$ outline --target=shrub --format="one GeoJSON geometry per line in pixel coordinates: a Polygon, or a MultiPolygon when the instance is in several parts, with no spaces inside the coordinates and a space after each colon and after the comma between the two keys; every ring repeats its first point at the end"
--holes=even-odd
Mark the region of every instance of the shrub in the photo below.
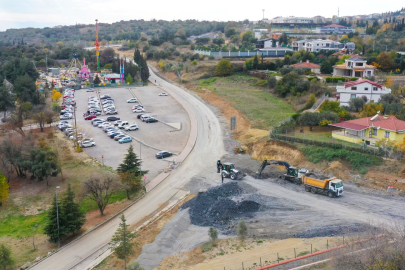
{"type": "Polygon", "coordinates": [[[349,78],[349,81],[355,81],[359,78],[355,77],[351,77],[353,78],[349,78]]]}
{"type": "Polygon", "coordinates": [[[308,81],[310,81],[314,80],[319,81],[319,78],[317,76],[313,76],[311,77],[307,77],[308,81]]]}
{"type": "Polygon", "coordinates": [[[255,84],[255,86],[264,87],[267,85],[267,80],[258,80],[255,84]]]}
{"type": "Polygon", "coordinates": [[[304,109],[308,109],[312,107],[315,104],[316,100],[315,94],[311,94],[308,99],[304,107],[304,109]]]}
{"type": "Polygon", "coordinates": [[[337,82],[342,81],[344,82],[346,80],[345,77],[326,77],[325,79],[327,83],[339,83],[337,82]]]}
{"type": "Polygon", "coordinates": [[[221,59],[218,63],[218,64],[215,70],[215,75],[218,76],[228,76],[232,74],[232,65],[230,61],[225,59],[221,59]]]}
{"type": "Polygon", "coordinates": [[[275,88],[277,83],[277,80],[275,76],[269,76],[267,80],[269,88],[275,88]]]}

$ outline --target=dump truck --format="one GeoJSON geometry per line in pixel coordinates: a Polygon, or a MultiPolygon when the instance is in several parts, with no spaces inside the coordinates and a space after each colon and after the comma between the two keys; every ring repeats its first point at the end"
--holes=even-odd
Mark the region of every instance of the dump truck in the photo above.
{"type": "Polygon", "coordinates": [[[330,197],[337,197],[342,195],[343,193],[343,181],[335,177],[327,179],[328,178],[322,179],[317,179],[316,175],[309,173],[310,174],[303,175],[302,178],[303,184],[304,182],[305,191],[310,192],[314,194],[318,193],[322,194],[327,195],[330,197]]]}

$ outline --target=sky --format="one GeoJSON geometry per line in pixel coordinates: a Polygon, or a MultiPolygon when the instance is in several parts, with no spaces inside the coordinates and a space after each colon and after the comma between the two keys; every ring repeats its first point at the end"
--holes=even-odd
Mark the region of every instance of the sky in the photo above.
{"type": "Polygon", "coordinates": [[[318,15],[326,17],[331,17],[340,11],[340,16],[359,15],[395,11],[405,7],[405,0],[391,0],[387,1],[375,0],[344,0],[334,1],[318,0],[306,1],[300,0],[278,1],[258,0],[253,2],[237,1],[219,1],[211,0],[197,1],[175,0],[170,1],[166,0],[141,1],[127,0],[71,0],[67,1],[55,0],[0,0],[0,32],[10,28],[18,28],[33,27],[37,28],[50,27],[58,25],[73,25],[77,23],[88,24],[94,24],[96,18],[103,23],[111,23],[123,20],[135,20],[140,19],[149,20],[153,19],[172,20],[182,20],[191,19],[217,21],[241,20],[248,19],[254,22],[263,18],[263,9],[265,10],[264,17],[269,19],[279,16],[311,17],[318,15]]]}

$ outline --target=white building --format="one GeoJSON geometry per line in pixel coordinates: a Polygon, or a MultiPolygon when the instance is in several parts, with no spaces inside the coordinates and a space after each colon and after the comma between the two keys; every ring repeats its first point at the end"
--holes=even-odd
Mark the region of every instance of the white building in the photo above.
{"type": "Polygon", "coordinates": [[[346,82],[344,85],[338,86],[336,88],[340,105],[343,106],[343,105],[348,106],[350,100],[357,97],[361,97],[365,96],[367,98],[367,102],[377,102],[380,100],[381,96],[387,94],[391,93],[391,89],[382,86],[382,84],[366,79],[358,79],[360,80],[346,82]]]}
{"type": "Polygon", "coordinates": [[[263,34],[267,34],[269,33],[268,29],[253,29],[255,36],[255,38],[259,40],[260,39],[262,38],[263,34]]]}
{"type": "Polygon", "coordinates": [[[290,17],[276,17],[271,20],[271,23],[291,23],[308,24],[312,24],[314,23],[314,19],[306,17],[296,17],[292,16],[290,17]]]}
{"type": "Polygon", "coordinates": [[[330,25],[319,27],[317,27],[315,31],[316,33],[327,34],[335,33],[336,34],[343,34],[354,33],[355,31],[355,29],[351,28],[336,24],[330,24],[330,25]]]}
{"type": "Polygon", "coordinates": [[[341,43],[336,41],[330,40],[326,40],[318,39],[316,40],[304,40],[296,41],[292,43],[293,51],[306,50],[304,51],[311,52],[318,52],[322,50],[327,50],[338,51],[345,46],[341,43]]]}
{"type": "Polygon", "coordinates": [[[353,58],[346,59],[344,64],[336,65],[334,66],[333,75],[334,76],[359,77],[369,77],[374,76],[374,74],[376,67],[371,65],[366,65],[366,60],[356,57],[351,57],[353,58]]]}

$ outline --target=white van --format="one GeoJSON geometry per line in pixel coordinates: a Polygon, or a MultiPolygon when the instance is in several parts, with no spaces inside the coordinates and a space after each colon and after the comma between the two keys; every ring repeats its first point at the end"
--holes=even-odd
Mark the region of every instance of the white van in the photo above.
{"type": "Polygon", "coordinates": [[[128,121],[122,121],[118,126],[118,128],[123,129],[127,126],[129,125],[128,121]]]}

